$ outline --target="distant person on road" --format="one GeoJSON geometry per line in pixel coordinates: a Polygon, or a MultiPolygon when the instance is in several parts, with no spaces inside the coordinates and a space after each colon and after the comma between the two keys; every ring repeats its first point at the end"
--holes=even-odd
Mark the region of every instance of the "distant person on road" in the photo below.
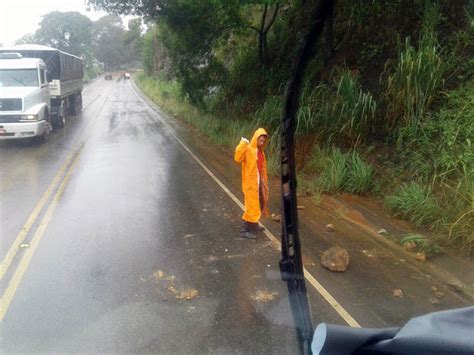
{"type": "Polygon", "coordinates": [[[266,145],[268,133],[262,128],[258,128],[255,132],[250,142],[243,136],[235,151],[234,158],[236,162],[242,164],[242,189],[244,194],[245,210],[242,219],[242,225],[240,233],[241,237],[252,239],[256,239],[256,232],[263,231],[263,227],[258,226],[258,222],[263,214],[266,218],[269,214],[268,207],[268,198],[269,194],[268,183],[266,159],[263,151],[266,145]]]}

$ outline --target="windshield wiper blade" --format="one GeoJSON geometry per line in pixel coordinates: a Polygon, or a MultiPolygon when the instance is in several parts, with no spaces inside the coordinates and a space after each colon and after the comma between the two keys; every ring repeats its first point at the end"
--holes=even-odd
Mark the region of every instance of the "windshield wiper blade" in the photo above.
{"type": "Polygon", "coordinates": [[[289,297],[301,353],[306,354],[311,354],[311,343],[313,332],[311,317],[307,296],[301,252],[300,240],[298,230],[296,187],[297,187],[294,151],[294,142],[295,120],[298,109],[299,98],[305,70],[309,61],[314,55],[314,48],[317,40],[324,28],[325,19],[332,13],[334,4],[332,0],[321,0],[311,17],[311,24],[300,49],[287,90],[284,110],[282,119],[281,162],[281,178],[283,210],[282,237],[281,235],[282,257],[280,264],[280,269],[283,281],[287,282],[289,297]]]}

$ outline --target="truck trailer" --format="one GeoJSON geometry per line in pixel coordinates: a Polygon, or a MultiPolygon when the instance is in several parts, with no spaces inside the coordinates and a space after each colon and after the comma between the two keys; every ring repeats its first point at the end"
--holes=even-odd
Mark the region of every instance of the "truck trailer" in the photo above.
{"type": "Polygon", "coordinates": [[[43,141],[52,129],[58,129],[64,127],[67,117],[77,115],[82,109],[82,96],[84,69],[82,59],[78,57],[47,46],[37,45],[20,45],[7,48],[0,48],[0,139],[16,139],[36,137],[43,141]]]}

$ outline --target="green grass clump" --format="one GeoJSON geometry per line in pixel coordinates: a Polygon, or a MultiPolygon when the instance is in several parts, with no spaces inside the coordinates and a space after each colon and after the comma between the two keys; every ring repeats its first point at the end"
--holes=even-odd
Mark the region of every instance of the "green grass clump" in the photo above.
{"type": "Polygon", "coordinates": [[[339,149],[335,148],[329,154],[326,159],[326,165],[323,170],[321,176],[321,184],[324,191],[331,192],[337,192],[343,189],[344,184],[347,171],[347,166],[348,158],[347,154],[343,154],[339,149]]]}
{"type": "Polygon", "coordinates": [[[416,182],[413,182],[408,184],[403,184],[394,194],[387,197],[385,201],[390,210],[400,217],[408,220],[419,226],[427,226],[438,220],[440,209],[436,200],[433,196],[432,192],[430,188],[416,182]]]}
{"type": "Polygon", "coordinates": [[[335,193],[342,191],[358,194],[363,194],[368,192],[374,185],[374,169],[362,159],[358,153],[354,151],[350,153],[342,153],[339,149],[335,148],[331,150],[323,150],[316,148],[313,152],[308,162],[308,168],[313,171],[315,170],[319,172],[319,185],[321,190],[326,192],[335,193]]]}
{"type": "Polygon", "coordinates": [[[364,193],[370,190],[373,186],[373,182],[374,170],[372,166],[364,162],[360,156],[360,155],[355,152],[352,152],[348,161],[347,176],[344,183],[344,189],[349,192],[359,194],[364,193]]]}

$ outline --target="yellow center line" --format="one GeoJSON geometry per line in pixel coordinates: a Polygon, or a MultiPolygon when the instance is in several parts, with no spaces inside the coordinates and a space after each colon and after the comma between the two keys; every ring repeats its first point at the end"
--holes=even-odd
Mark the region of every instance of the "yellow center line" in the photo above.
{"type": "Polygon", "coordinates": [[[60,168],[47,189],[43,194],[41,198],[35,207],[33,211],[20,231],[0,265],[0,280],[2,280],[5,274],[18,251],[20,247],[20,245],[24,240],[41,212],[44,206],[49,199],[52,193],[58,184],[66,169],[72,160],[75,154],[71,154],[66,160],[64,164],[60,168]]]}
{"type": "MultiPolygon", "coordinates": [[[[30,231],[47,202],[59,183],[64,173],[74,157],[78,154],[76,149],[75,152],[71,153],[60,168],[47,189],[42,196],[24,225],[20,231],[0,265],[0,280],[2,280],[15,257],[16,256],[21,245],[30,231]]],[[[90,133],[96,127],[98,119],[93,122],[89,122],[75,141],[82,141],[82,145],[86,139],[86,134],[90,133]]],[[[99,98],[101,94],[97,95],[83,106],[83,110],[99,98]]],[[[99,112],[103,110],[103,105],[101,109],[99,112]]]]}
{"type": "Polygon", "coordinates": [[[11,302],[22,279],[43,236],[58,204],[66,188],[71,177],[71,175],[80,157],[84,145],[83,144],[77,153],[55,195],[36,231],[32,239],[29,247],[25,252],[13,276],[10,281],[6,290],[0,300],[0,322],[2,322],[11,302]]]}

